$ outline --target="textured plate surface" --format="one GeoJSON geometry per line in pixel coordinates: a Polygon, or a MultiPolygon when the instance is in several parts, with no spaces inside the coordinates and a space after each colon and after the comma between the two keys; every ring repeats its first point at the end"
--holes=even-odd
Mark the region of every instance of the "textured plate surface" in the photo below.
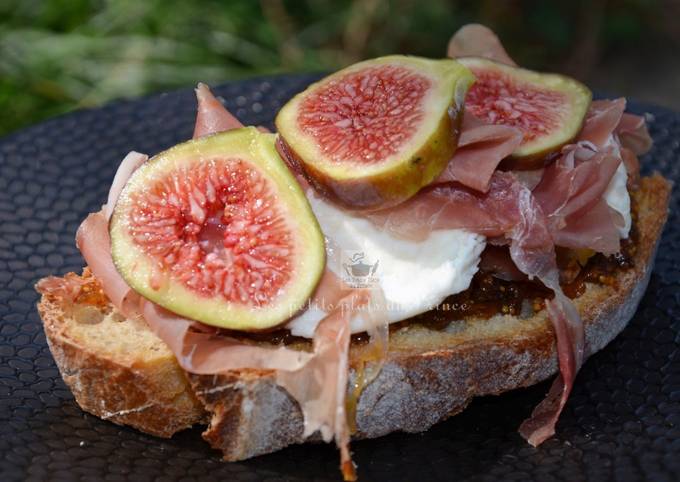
{"type": "MultiPolygon", "coordinates": [[[[103,203],[118,163],[130,149],[153,154],[191,136],[195,104],[192,90],[186,90],[133,101],[118,102],[99,109],[72,113],[0,139],[0,481],[21,480],[237,480],[260,481],[291,480],[339,480],[337,452],[333,446],[306,444],[240,463],[225,463],[200,439],[200,429],[189,430],[166,441],[106,422],[81,412],[61,379],[47,347],[35,305],[37,297],[32,285],[42,276],[80,270],[84,263],[73,242],[78,222],[103,203]]],[[[419,435],[398,434],[352,444],[361,480],[624,480],[678,480],[680,474],[680,210],[676,192],[650,286],[634,319],[618,338],[584,365],[558,427],[557,436],[537,449],[528,446],[515,430],[548,389],[546,384],[496,397],[478,399],[463,413],[419,435]]],[[[226,106],[245,123],[272,126],[273,115],[283,103],[317,77],[299,76],[251,80],[226,84],[214,90],[226,100],[226,106]]],[[[636,113],[649,112],[655,147],[643,161],[643,172],[660,171],[669,178],[680,181],[680,115],[661,108],[632,104],[628,107],[636,113]]]]}

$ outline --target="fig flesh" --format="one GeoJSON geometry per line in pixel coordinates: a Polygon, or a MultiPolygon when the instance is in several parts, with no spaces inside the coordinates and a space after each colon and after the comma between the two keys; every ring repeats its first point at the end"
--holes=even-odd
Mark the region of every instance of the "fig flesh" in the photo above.
{"type": "Polygon", "coordinates": [[[280,324],[301,308],[312,293],[322,273],[325,263],[324,240],[318,224],[298,183],[275,151],[275,135],[262,133],[251,127],[232,130],[180,144],[156,156],[140,167],[129,179],[116,204],[110,225],[112,256],[117,269],[130,286],[147,298],[175,313],[210,325],[237,330],[261,330],[280,324]]]}
{"type": "Polygon", "coordinates": [[[517,169],[533,169],[542,167],[546,155],[556,151],[575,137],[580,130],[591,101],[591,91],[578,81],[562,75],[540,73],[478,57],[463,57],[458,60],[472,71],[476,78],[475,84],[470,88],[466,100],[466,109],[479,118],[486,122],[511,126],[520,129],[523,134],[523,141],[510,157],[503,162],[502,167],[517,169]]]}
{"type": "Polygon", "coordinates": [[[474,80],[469,71],[459,63],[451,59],[435,60],[404,56],[388,56],[358,63],[329,76],[314,84],[288,102],[280,111],[275,122],[286,150],[316,188],[346,207],[356,209],[372,209],[390,206],[403,201],[434,180],[445,167],[455,151],[463,101],[468,88],[474,80]]]}

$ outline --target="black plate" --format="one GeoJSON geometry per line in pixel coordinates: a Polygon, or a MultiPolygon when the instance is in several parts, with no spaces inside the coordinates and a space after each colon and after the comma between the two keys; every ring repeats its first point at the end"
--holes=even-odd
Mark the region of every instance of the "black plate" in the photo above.
{"type": "MultiPolygon", "coordinates": [[[[46,479],[117,480],[191,480],[195,479],[268,481],[281,480],[339,480],[337,452],[333,446],[306,444],[240,463],[223,463],[200,437],[200,429],[189,430],[166,441],[106,422],[82,412],[61,379],[47,347],[35,305],[37,298],[32,285],[42,276],[80,270],[84,262],[74,244],[74,235],[81,218],[101,206],[119,161],[131,149],[152,154],[192,136],[195,102],[191,89],[132,101],[117,102],[99,109],[75,112],[0,139],[0,480],[46,479]]],[[[680,206],[675,195],[649,289],[633,321],[613,343],[591,358],[579,374],[575,388],[558,426],[557,436],[537,449],[528,446],[515,430],[547,390],[547,384],[503,395],[476,400],[467,411],[419,435],[397,434],[352,444],[361,480],[584,480],[676,480],[680,473],[680,370],[679,329],[680,206]]],[[[287,76],[230,83],[214,89],[243,123],[269,125],[281,104],[313,80],[314,76],[287,76]]],[[[658,170],[671,179],[680,180],[680,115],[662,108],[630,103],[630,111],[652,113],[651,131],[656,145],[643,162],[644,172],[658,170]]]]}

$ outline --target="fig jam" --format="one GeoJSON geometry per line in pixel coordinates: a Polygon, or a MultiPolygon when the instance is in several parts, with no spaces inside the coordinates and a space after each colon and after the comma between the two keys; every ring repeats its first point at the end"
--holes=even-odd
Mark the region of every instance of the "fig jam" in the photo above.
{"type": "MultiPolygon", "coordinates": [[[[391,325],[390,329],[399,329],[407,324],[416,323],[435,330],[443,330],[453,321],[467,317],[489,318],[497,314],[520,316],[528,306],[531,312],[537,312],[544,308],[545,300],[553,297],[553,293],[537,280],[513,281],[506,281],[496,278],[492,274],[480,270],[474,277],[469,288],[463,292],[450,296],[434,310],[405,321],[391,325]]],[[[588,283],[615,287],[618,273],[633,267],[633,260],[636,249],[636,233],[632,229],[629,238],[621,241],[621,252],[608,256],[599,253],[591,255],[583,266],[578,265],[578,260],[573,256],[566,261],[558,255],[558,263],[561,273],[570,272],[569,281],[561,283],[564,293],[571,299],[577,298],[585,292],[588,283]]]]}

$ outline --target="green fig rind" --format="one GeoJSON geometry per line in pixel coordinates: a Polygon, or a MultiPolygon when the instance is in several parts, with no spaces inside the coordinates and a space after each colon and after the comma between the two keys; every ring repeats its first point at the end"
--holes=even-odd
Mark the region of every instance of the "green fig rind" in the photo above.
{"type": "Polygon", "coordinates": [[[275,135],[261,133],[251,126],[205,137],[180,144],[151,158],[131,176],[117,202],[110,224],[111,249],[115,266],[128,285],[143,296],[176,314],[210,325],[233,330],[258,331],[274,327],[285,321],[302,308],[313,292],[323,272],[325,264],[325,250],[322,232],[302,189],[275,149],[275,135]],[[142,193],[151,180],[179,166],[188,166],[216,159],[224,159],[236,156],[249,162],[265,177],[275,189],[273,193],[295,239],[293,270],[283,292],[270,302],[259,306],[234,302],[220,297],[200,294],[161,272],[162,282],[152,281],[161,267],[136,244],[129,234],[127,216],[133,193],[142,193]]]}
{"type": "Polygon", "coordinates": [[[569,110],[561,121],[561,127],[548,135],[523,144],[517,149],[500,166],[505,169],[533,169],[542,167],[546,155],[556,151],[573,140],[580,131],[592,99],[592,93],[585,85],[578,81],[565,75],[549,73],[541,73],[518,67],[508,65],[481,57],[462,57],[457,60],[470,69],[473,73],[481,69],[498,72],[516,80],[520,83],[530,84],[537,89],[544,89],[559,92],[565,96],[564,107],[569,110]]]}
{"type": "Polygon", "coordinates": [[[282,142],[313,185],[337,202],[348,208],[368,210],[388,207],[400,203],[414,195],[424,186],[430,183],[443,171],[455,152],[459,127],[462,117],[462,107],[465,95],[475,79],[466,68],[452,59],[434,60],[405,56],[388,56],[359,63],[342,70],[310,86],[287,103],[278,114],[275,121],[282,142]],[[428,77],[432,82],[423,123],[415,134],[398,153],[383,161],[359,166],[356,162],[335,163],[325,159],[322,147],[299,127],[297,118],[298,108],[307,95],[330,82],[347,74],[382,65],[388,66],[393,65],[404,66],[428,77]]]}

